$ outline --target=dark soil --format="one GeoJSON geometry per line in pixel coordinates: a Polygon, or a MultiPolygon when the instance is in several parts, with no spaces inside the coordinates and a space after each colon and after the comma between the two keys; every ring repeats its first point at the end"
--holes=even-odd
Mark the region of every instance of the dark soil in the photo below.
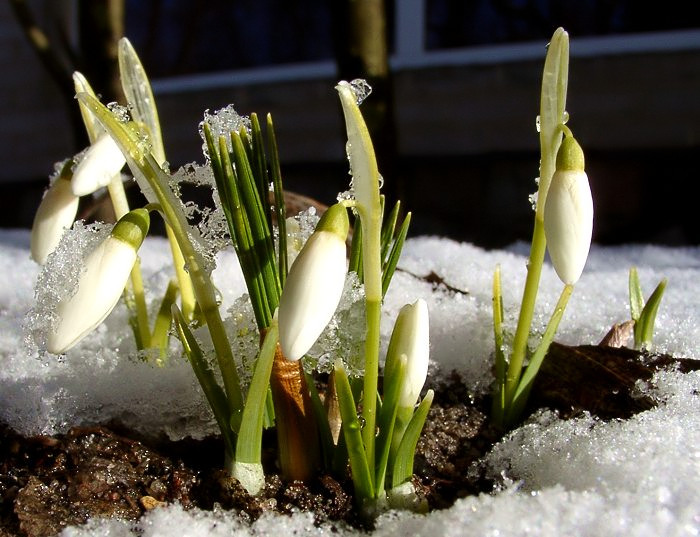
{"type": "MultiPolygon", "coordinates": [[[[310,483],[284,482],[275,473],[271,454],[266,462],[268,479],[262,495],[252,498],[221,469],[223,447],[217,438],[172,442],[139,439],[115,423],[102,427],[72,429],[64,436],[23,438],[0,424],[0,536],[52,536],[66,526],[80,524],[95,516],[135,520],[147,511],[167,503],[179,502],[184,508],[212,509],[216,505],[238,512],[243,519],[253,520],[269,509],[283,514],[302,509],[314,513],[318,521],[340,521],[361,527],[361,521],[353,505],[351,482],[325,475],[310,483]]],[[[532,391],[531,408],[547,407],[557,410],[564,417],[576,416],[585,411],[604,419],[625,418],[654,406],[654,400],[634,394],[636,380],[649,380],[656,368],[669,366],[687,370],[700,368],[695,360],[677,360],[664,356],[646,356],[630,350],[596,346],[572,348],[554,344],[532,391]]],[[[436,389],[436,396],[417,449],[414,482],[432,510],[449,507],[457,498],[493,490],[494,483],[486,480],[478,462],[502,436],[487,420],[488,399],[474,399],[456,374],[436,389]]]]}

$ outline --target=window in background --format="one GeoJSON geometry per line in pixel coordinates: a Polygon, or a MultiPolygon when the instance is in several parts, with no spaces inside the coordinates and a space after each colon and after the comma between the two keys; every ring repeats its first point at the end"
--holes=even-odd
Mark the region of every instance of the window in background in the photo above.
{"type": "Polygon", "coordinates": [[[685,2],[678,0],[669,0],[662,3],[629,0],[425,0],[426,32],[426,50],[433,50],[455,48],[490,44],[535,41],[549,38],[556,27],[563,26],[576,37],[700,28],[700,18],[696,2],[685,2]]]}

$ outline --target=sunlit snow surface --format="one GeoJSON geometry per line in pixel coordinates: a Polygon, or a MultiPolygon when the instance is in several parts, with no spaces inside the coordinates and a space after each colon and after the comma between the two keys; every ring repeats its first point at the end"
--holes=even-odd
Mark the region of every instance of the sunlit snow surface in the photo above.
{"type": "MultiPolygon", "coordinates": [[[[699,535],[700,523],[700,373],[661,372],[644,389],[660,402],[658,407],[625,421],[604,423],[591,418],[563,421],[548,413],[538,414],[497,446],[486,458],[492,472],[512,484],[493,494],[459,500],[452,508],[425,516],[391,512],[379,518],[375,535],[564,536],[699,535]]],[[[188,364],[176,356],[162,369],[134,359],[130,334],[116,329],[125,322],[124,306],[119,306],[102,328],[61,359],[44,355],[25,340],[25,315],[33,306],[33,286],[40,269],[29,259],[27,231],[0,231],[0,420],[25,434],[58,433],[73,425],[101,422],[116,418],[137,429],[178,437],[216,432],[188,364]]],[[[435,238],[410,239],[384,306],[386,315],[382,330],[385,343],[393,320],[402,305],[423,296],[430,308],[433,371],[459,369],[477,393],[488,388],[491,363],[491,280],[494,266],[501,265],[507,326],[513,327],[525,275],[524,248],[519,244],[507,251],[488,252],[473,246],[435,238]],[[423,277],[434,272],[446,285],[429,284],[423,277]]],[[[669,249],[650,246],[595,248],[563,319],[557,340],[572,344],[597,343],[613,323],[628,319],[627,279],[629,266],[637,265],[645,295],[665,276],[669,281],[657,320],[656,349],[678,356],[700,358],[700,248],[669,249]]],[[[93,520],[86,526],[65,529],[63,536],[346,535],[358,533],[338,525],[315,526],[310,515],[301,513],[290,517],[265,516],[250,526],[226,512],[183,511],[179,506],[150,511],[139,523],[93,520]]],[[[154,290],[151,299],[163,291],[170,277],[167,242],[148,238],[141,252],[147,288],[154,290]]],[[[231,252],[219,253],[214,277],[226,310],[243,291],[240,272],[231,252]]],[[[562,287],[551,269],[545,266],[537,322],[542,329],[562,287]]],[[[246,320],[238,318],[239,330],[246,320]]]]}

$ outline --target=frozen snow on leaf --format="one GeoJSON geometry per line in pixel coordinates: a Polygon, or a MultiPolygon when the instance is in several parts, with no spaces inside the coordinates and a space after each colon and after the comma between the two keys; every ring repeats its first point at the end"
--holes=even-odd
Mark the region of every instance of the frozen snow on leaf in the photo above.
{"type": "Polygon", "coordinates": [[[35,288],[34,304],[27,314],[23,327],[25,331],[27,344],[43,349],[46,344],[46,337],[53,328],[56,317],[55,309],[58,302],[63,299],[75,294],[79,277],[83,269],[82,260],[86,258],[89,253],[108,236],[111,231],[112,226],[99,223],[85,226],[82,221],[76,221],[71,229],[66,230],[56,249],[49,255],[46,263],[38,276],[35,288]]]}
{"type": "Polygon", "coordinates": [[[370,95],[372,91],[371,87],[367,81],[363,79],[354,79],[349,83],[351,90],[355,96],[356,100],[358,106],[362,104],[366,98],[370,95]]]}
{"type": "Polygon", "coordinates": [[[214,141],[217,143],[220,136],[224,136],[227,142],[227,146],[230,152],[232,149],[230,134],[232,131],[237,132],[242,128],[249,130],[251,125],[250,120],[247,116],[242,116],[235,110],[233,105],[228,105],[220,109],[210,113],[208,109],[204,112],[204,118],[202,122],[199,126],[200,135],[203,141],[202,150],[208,161],[209,155],[203,128],[204,123],[209,124],[214,141]]]}
{"type": "Polygon", "coordinates": [[[109,102],[106,106],[112,113],[116,118],[116,119],[122,123],[127,123],[131,119],[128,107],[120,104],[116,102],[109,102]]]}

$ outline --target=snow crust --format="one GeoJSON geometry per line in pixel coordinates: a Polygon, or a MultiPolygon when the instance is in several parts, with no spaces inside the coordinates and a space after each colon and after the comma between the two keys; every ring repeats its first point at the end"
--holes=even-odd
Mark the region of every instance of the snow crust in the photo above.
{"type": "MultiPolygon", "coordinates": [[[[624,421],[603,422],[588,416],[563,422],[550,412],[539,413],[496,446],[485,460],[491,472],[504,478],[505,486],[491,494],[461,499],[452,508],[423,516],[392,511],[379,518],[374,535],[557,536],[665,536],[700,535],[700,373],[663,372],[640,389],[660,402],[656,408],[624,421]]],[[[126,311],[120,304],[99,330],[61,358],[44,354],[27,338],[26,313],[34,306],[33,289],[40,268],[29,259],[29,232],[22,230],[2,230],[0,240],[0,419],[23,434],[55,434],[76,425],[107,421],[116,417],[137,430],[179,438],[217,432],[189,365],[177,354],[162,368],[137,359],[130,334],[116,328],[125,326],[126,311]]],[[[475,393],[486,391],[491,379],[491,280],[495,265],[501,265],[506,324],[513,331],[526,271],[523,245],[493,252],[445,239],[424,237],[409,240],[386,300],[382,332],[385,345],[394,319],[402,305],[424,297],[430,310],[432,372],[459,369],[475,393]]],[[[629,266],[637,265],[643,290],[647,296],[663,276],[669,281],[657,318],[655,350],[679,357],[700,358],[700,247],[672,248],[640,245],[619,247],[594,247],[562,321],[556,340],[571,344],[598,343],[613,323],[629,319],[627,281],[629,266]]],[[[314,525],[311,515],[265,516],[249,526],[224,511],[185,511],[174,505],[152,511],[136,523],[95,519],[86,526],[65,529],[61,536],[100,537],[142,536],[295,535],[303,536],[358,535],[357,531],[333,524],[314,525]]],[[[170,277],[167,241],[149,237],[141,251],[146,287],[156,294],[162,293],[170,277]]],[[[240,270],[231,251],[219,252],[214,276],[225,312],[244,291],[240,270]]],[[[535,323],[542,331],[562,287],[550,266],[544,267],[535,323]]]]}

